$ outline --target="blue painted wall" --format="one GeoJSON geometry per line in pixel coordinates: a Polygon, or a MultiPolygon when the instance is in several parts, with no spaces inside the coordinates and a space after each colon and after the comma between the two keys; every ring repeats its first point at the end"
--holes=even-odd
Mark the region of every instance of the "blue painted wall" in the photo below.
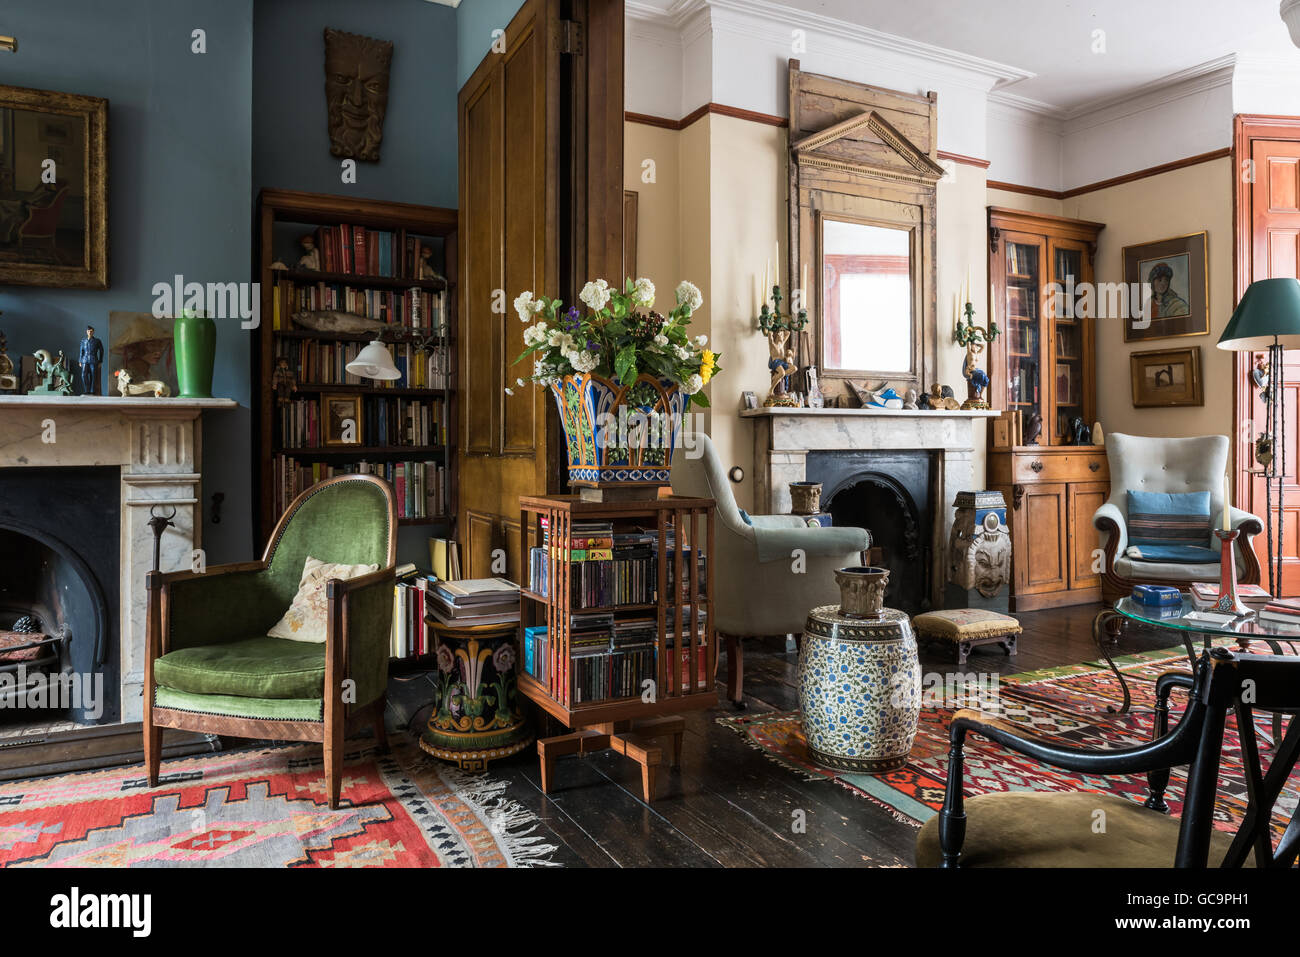
{"type": "MultiPolygon", "coordinates": [[[[0,83],[109,98],[109,290],[81,291],[15,286],[0,287],[0,328],[7,333],[11,357],[41,348],[61,349],[73,356],[86,324],[93,324],[107,347],[109,310],[151,310],[153,284],[177,274],[202,282],[247,281],[251,264],[252,135],[251,131],[253,0],[112,0],[5,0],[0,15],[4,32],[18,37],[18,53],[0,53],[0,83]],[[191,54],[191,30],[206,30],[207,54],[191,54]]],[[[251,556],[249,335],[234,321],[220,321],[213,393],[237,399],[240,410],[207,415],[204,430],[204,501],[216,490],[226,493],[225,520],[219,525],[204,524],[204,543],[212,563],[251,556]]]]}
{"type": "Polygon", "coordinates": [[[463,0],[457,9],[458,61],[456,86],[458,90],[472,74],[489,50],[493,42],[492,31],[498,29],[504,30],[521,7],[523,0],[463,0]]]}
{"type": "Polygon", "coordinates": [[[254,36],[254,181],[257,188],[276,187],[448,207],[457,206],[457,14],[452,8],[420,0],[256,0],[254,36]],[[330,155],[324,85],[324,27],[332,28],[395,42],[380,162],[357,164],[357,184],[342,183],[340,160],[330,155]]]}

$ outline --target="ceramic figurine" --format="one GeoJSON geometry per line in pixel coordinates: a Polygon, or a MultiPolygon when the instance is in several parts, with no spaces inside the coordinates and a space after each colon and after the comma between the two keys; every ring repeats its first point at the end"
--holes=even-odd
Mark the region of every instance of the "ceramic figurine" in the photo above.
{"type": "Polygon", "coordinates": [[[1256,387],[1260,389],[1259,397],[1261,402],[1268,403],[1270,395],[1269,387],[1270,381],[1270,367],[1268,362],[1262,355],[1255,359],[1255,365],[1251,372],[1251,377],[1256,387]]]}
{"type": "Polygon", "coordinates": [[[1081,446],[1091,445],[1091,430],[1084,423],[1082,417],[1076,416],[1069,421],[1069,429],[1066,437],[1068,445],[1081,446]]]}
{"type": "Polygon", "coordinates": [[[170,396],[170,387],[160,380],[144,380],[138,383],[134,382],[133,378],[126,369],[118,369],[114,374],[117,380],[119,393],[122,397],[151,394],[159,398],[170,396]]]}
{"type": "Polygon", "coordinates": [[[929,391],[923,391],[918,397],[916,401],[916,407],[921,410],[930,410],[933,408],[931,404],[931,397],[929,391]]]}
{"type": "Polygon", "coordinates": [[[986,328],[974,325],[974,306],[968,301],[965,305],[965,326],[958,315],[954,338],[958,344],[964,346],[966,351],[962,367],[962,374],[968,383],[968,397],[961,405],[961,409],[987,409],[988,405],[982,396],[989,383],[987,372],[977,366],[978,356],[985,350],[986,344],[993,343],[1001,332],[991,320],[986,328]]]}
{"type": "Polygon", "coordinates": [[[906,389],[904,397],[904,409],[915,410],[919,408],[918,401],[918,395],[917,390],[913,388],[906,389]]]}
{"type": "Polygon", "coordinates": [[[434,266],[432,260],[432,249],[426,246],[421,248],[418,274],[418,278],[422,280],[436,280],[444,278],[437,270],[434,266]]]}
{"type": "Polygon", "coordinates": [[[319,310],[317,311],[303,311],[293,315],[290,320],[297,326],[314,331],[337,333],[372,333],[390,327],[382,321],[339,310],[319,310]]]}
{"type": "Polygon", "coordinates": [[[88,325],[85,330],[85,338],[80,342],[79,353],[79,363],[83,395],[99,395],[100,377],[100,367],[103,360],[104,350],[102,342],[94,336],[95,328],[88,325]]]}
{"type": "Polygon", "coordinates": [[[278,405],[284,406],[289,403],[291,394],[297,387],[296,378],[290,368],[288,358],[284,356],[277,357],[272,380],[272,387],[276,394],[278,405]]]}
{"type": "Polygon", "coordinates": [[[1104,433],[1100,421],[1093,422],[1091,439],[1093,444],[1099,446],[1104,445],[1104,433]]]}
{"type": "Polygon", "coordinates": [[[315,245],[315,237],[311,234],[304,234],[299,241],[304,254],[299,258],[297,266],[301,269],[311,271],[321,271],[320,254],[315,245]]]}
{"type": "Polygon", "coordinates": [[[31,395],[51,395],[68,396],[72,395],[72,388],[64,354],[60,349],[57,358],[52,357],[48,350],[41,349],[34,353],[36,364],[36,375],[41,383],[30,390],[31,395]]]}
{"type": "Polygon", "coordinates": [[[1023,441],[1025,445],[1037,445],[1042,431],[1042,417],[1040,412],[1035,411],[1028,418],[1025,424],[1023,432],[1023,441]]]}

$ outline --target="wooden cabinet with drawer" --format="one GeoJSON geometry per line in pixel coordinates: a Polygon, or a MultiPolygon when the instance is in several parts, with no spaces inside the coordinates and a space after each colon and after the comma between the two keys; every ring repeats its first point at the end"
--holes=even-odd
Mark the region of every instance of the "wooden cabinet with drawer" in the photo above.
{"type": "Polygon", "coordinates": [[[1100,601],[1100,586],[1095,553],[1099,547],[1098,535],[1092,524],[1093,513],[1109,496],[1109,472],[1104,446],[1020,446],[1004,451],[990,450],[988,464],[988,487],[1000,491],[1005,496],[1013,546],[1011,597],[1012,612],[1100,601]]]}

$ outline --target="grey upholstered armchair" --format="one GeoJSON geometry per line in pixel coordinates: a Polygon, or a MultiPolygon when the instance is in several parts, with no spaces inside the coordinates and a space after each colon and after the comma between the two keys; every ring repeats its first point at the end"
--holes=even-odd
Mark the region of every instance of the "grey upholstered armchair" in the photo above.
{"type": "MultiPolygon", "coordinates": [[[[1182,438],[1160,438],[1111,433],[1105,437],[1111,480],[1111,498],[1094,513],[1094,525],[1099,531],[1105,558],[1102,580],[1103,599],[1110,600],[1127,595],[1135,584],[1165,584],[1183,588],[1197,581],[1219,581],[1221,569],[1220,562],[1189,564],[1140,560],[1128,556],[1127,495],[1129,490],[1165,493],[1210,492],[1211,527],[1221,528],[1224,478],[1227,463],[1228,437],[1217,435],[1182,438]]],[[[1238,582],[1256,585],[1260,580],[1260,566],[1250,540],[1264,530],[1260,518],[1234,507],[1230,512],[1232,527],[1242,531],[1235,544],[1238,582]]]]}
{"type": "Polygon", "coordinates": [[[743,708],[743,654],[740,639],[747,636],[802,634],[809,609],[839,602],[839,591],[833,573],[836,568],[862,564],[862,554],[870,545],[870,534],[863,529],[809,527],[801,517],[790,515],[744,516],[737,505],[721,461],[707,434],[686,435],[673,454],[672,487],[676,494],[714,498],[717,511],[715,554],[708,557],[715,574],[714,610],[718,637],[725,638],[728,663],[728,698],[743,708]],[[797,572],[794,549],[803,551],[797,572]]]}

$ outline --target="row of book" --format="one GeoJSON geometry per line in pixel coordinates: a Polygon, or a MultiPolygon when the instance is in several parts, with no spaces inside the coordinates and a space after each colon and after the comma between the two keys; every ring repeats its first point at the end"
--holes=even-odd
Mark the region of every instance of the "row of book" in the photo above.
{"type": "Polygon", "coordinates": [[[438,346],[427,349],[419,348],[411,343],[398,343],[389,346],[395,366],[402,376],[395,380],[370,380],[347,372],[346,367],[367,344],[361,342],[297,339],[279,339],[276,345],[276,356],[287,359],[291,369],[295,370],[299,390],[310,390],[313,385],[353,385],[371,388],[423,388],[438,390],[452,388],[450,347],[438,346]]]}
{"type": "MultiPolygon", "coordinates": [[[[551,556],[569,563],[569,605],[578,609],[655,603],[658,596],[657,532],[642,527],[615,531],[612,522],[574,522],[567,546],[552,542],[547,520],[542,518],[543,544],[530,549],[529,589],[549,597],[551,556]]],[[[668,558],[667,581],[676,582],[675,568],[678,552],[671,529],[666,540],[668,558]]],[[[706,557],[701,550],[697,553],[698,567],[697,595],[706,594],[706,557]]],[[[679,595],[685,600],[689,594],[689,582],[682,580],[679,595]]]]}
{"type": "Polygon", "coordinates": [[[381,321],[390,325],[425,331],[435,335],[448,335],[447,296],[445,291],[414,288],[406,290],[371,289],[329,282],[303,283],[284,278],[277,281],[272,290],[272,327],[274,331],[287,330],[293,327],[292,318],[296,313],[332,310],[345,312],[381,321]]]}
{"type": "Polygon", "coordinates": [[[316,244],[323,270],[329,272],[397,278],[418,278],[421,274],[421,265],[427,251],[432,252],[433,246],[428,239],[410,234],[404,229],[393,231],[369,229],[358,225],[341,224],[319,227],[316,232],[316,244]]]}
{"type": "Polygon", "coordinates": [[[374,462],[363,460],[351,463],[301,462],[289,456],[279,455],[274,458],[274,514],[282,514],[297,495],[323,480],[345,474],[370,474],[386,480],[394,488],[399,518],[421,519],[445,517],[449,510],[449,493],[447,469],[442,463],[431,461],[374,462]]]}
{"type": "Polygon", "coordinates": [[[433,650],[425,616],[428,589],[433,585],[429,576],[420,573],[414,564],[399,565],[397,575],[398,579],[394,587],[393,623],[390,644],[390,658],[405,658],[427,654],[433,650]]]}
{"type": "MultiPolygon", "coordinates": [[[[367,395],[361,397],[361,416],[350,434],[342,432],[338,422],[328,422],[332,432],[352,441],[334,441],[330,445],[354,445],[368,447],[426,447],[444,444],[447,428],[445,403],[437,399],[395,397],[367,395]]],[[[286,449],[315,449],[325,447],[326,427],[327,422],[323,399],[305,398],[292,400],[277,407],[280,420],[280,447],[286,449]]],[[[333,394],[329,401],[338,401],[341,397],[333,394]]]]}

